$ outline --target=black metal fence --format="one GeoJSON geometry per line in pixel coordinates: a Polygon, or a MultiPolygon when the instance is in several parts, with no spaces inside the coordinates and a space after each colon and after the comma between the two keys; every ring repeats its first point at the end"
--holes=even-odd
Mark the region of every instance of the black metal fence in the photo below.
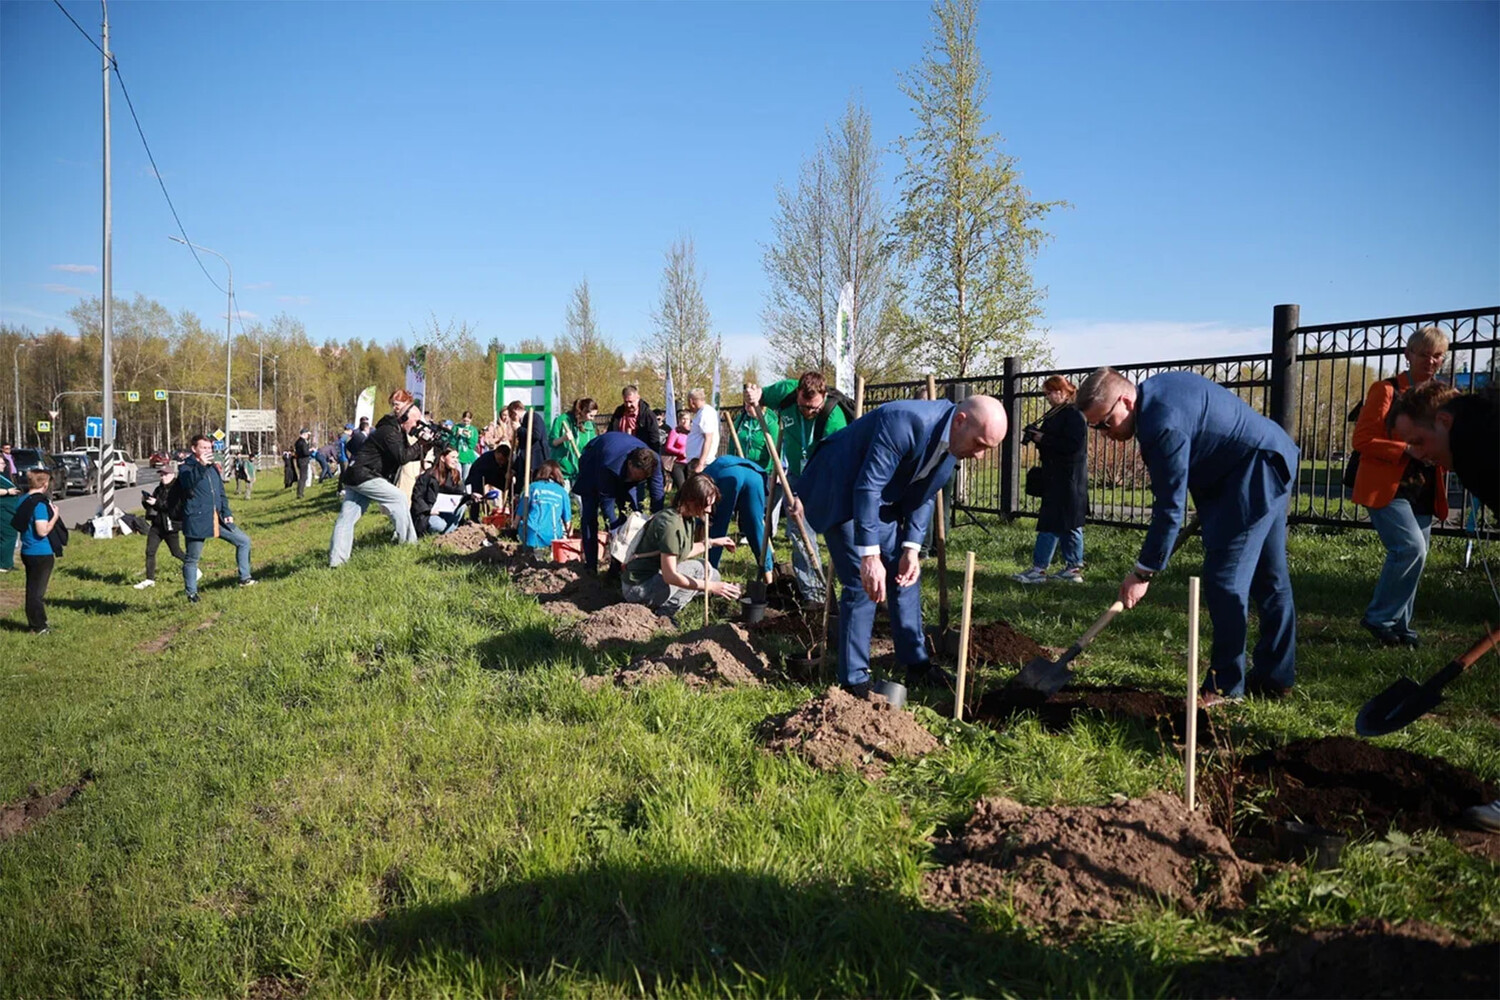
{"type": "MultiPolygon", "coordinates": [[[[1441,377],[1465,392],[1496,384],[1500,342],[1500,307],[1311,326],[1299,326],[1297,305],[1275,307],[1268,353],[1116,365],[1116,369],[1136,382],[1166,371],[1194,371],[1230,389],[1250,406],[1280,423],[1297,440],[1302,456],[1291,512],[1292,523],[1369,526],[1364,509],[1347,498],[1342,484],[1354,425],[1346,418],[1374,383],[1406,369],[1403,351],[1408,338],[1423,326],[1438,325],[1451,342],[1441,377]]],[[[1020,428],[1040,418],[1047,408],[1042,386],[1049,376],[1061,374],[1077,385],[1092,368],[1020,371],[1009,357],[1001,374],[938,381],[938,395],[952,399],[983,393],[1003,400],[1012,429],[1002,447],[982,460],[963,463],[954,485],[954,509],[1012,517],[1036,516],[1038,503],[1021,489],[1026,469],[1039,462],[1034,448],[1020,443],[1020,428]]],[[[1091,433],[1089,455],[1091,523],[1143,528],[1149,521],[1152,498],[1145,466],[1134,442],[1115,442],[1091,433]]],[[[1436,533],[1497,536],[1496,524],[1454,481],[1450,485],[1451,526],[1434,528],[1436,533]]],[[[925,397],[926,381],[866,385],[866,409],[891,401],[925,397]]]]}

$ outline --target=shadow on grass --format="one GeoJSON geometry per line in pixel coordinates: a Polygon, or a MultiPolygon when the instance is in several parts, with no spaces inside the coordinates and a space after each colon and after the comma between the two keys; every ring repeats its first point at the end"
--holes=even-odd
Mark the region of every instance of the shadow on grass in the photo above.
{"type": "MultiPolygon", "coordinates": [[[[1159,983],[1170,970],[1152,968],[1148,944],[1113,955],[1080,946],[1047,945],[1020,931],[986,931],[950,913],[928,910],[889,890],[818,883],[794,885],[761,873],[618,865],[523,881],[453,903],[410,907],[350,929],[353,945],[368,962],[419,975],[422,970],[482,967],[497,979],[527,980],[547,993],[581,981],[604,993],[660,993],[685,988],[708,993],[902,995],[929,993],[1122,996],[1141,991],[1143,978],[1159,983]]],[[[388,905],[398,908],[411,889],[398,874],[385,879],[388,905]]]]}
{"type": "Polygon", "coordinates": [[[108,600],[101,598],[49,598],[45,602],[49,608],[66,608],[96,615],[114,615],[133,610],[131,605],[121,602],[108,600]]]}
{"type": "Polygon", "coordinates": [[[84,581],[107,583],[113,585],[124,585],[132,582],[132,575],[121,571],[107,572],[101,572],[90,567],[73,565],[67,565],[60,569],[60,574],[84,581]]]}
{"type": "Polygon", "coordinates": [[[475,644],[474,651],[484,669],[523,671],[548,663],[561,654],[577,651],[582,648],[573,642],[559,638],[547,625],[534,624],[507,629],[475,644]]]}

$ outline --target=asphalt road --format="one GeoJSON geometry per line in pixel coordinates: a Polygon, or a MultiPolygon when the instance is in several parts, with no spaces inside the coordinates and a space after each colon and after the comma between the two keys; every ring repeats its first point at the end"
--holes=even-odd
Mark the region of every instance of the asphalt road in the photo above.
{"type": "MultiPolygon", "coordinates": [[[[116,505],[123,511],[142,513],[141,493],[153,490],[160,479],[156,470],[142,467],[138,473],[138,484],[134,487],[117,485],[115,492],[116,505]]],[[[98,494],[77,494],[58,502],[63,522],[70,528],[95,516],[99,510],[100,502],[98,494]]]]}

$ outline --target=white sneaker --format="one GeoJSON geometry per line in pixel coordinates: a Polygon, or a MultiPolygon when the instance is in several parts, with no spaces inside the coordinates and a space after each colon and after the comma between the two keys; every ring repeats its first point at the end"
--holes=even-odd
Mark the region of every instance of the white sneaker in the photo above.
{"type": "Polygon", "coordinates": [[[1081,584],[1085,582],[1083,574],[1082,567],[1069,567],[1049,577],[1051,582],[1081,584]]]}
{"type": "Polygon", "coordinates": [[[1048,579],[1044,570],[1033,567],[1022,573],[1013,574],[1011,578],[1013,581],[1028,585],[1041,584],[1045,583],[1048,579]]]}
{"type": "Polygon", "coordinates": [[[1487,804],[1474,806],[1465,811],[1464,816],[1471,824],[1485,831],[1500,833],[1500,799],[1487,804]]]}
{"type": "Polygon", "coordinates": [[[133,589],[142,590],[155,586],[155,580],[147,578],[143,580],[136,584],[135,584],[133,589]]]}

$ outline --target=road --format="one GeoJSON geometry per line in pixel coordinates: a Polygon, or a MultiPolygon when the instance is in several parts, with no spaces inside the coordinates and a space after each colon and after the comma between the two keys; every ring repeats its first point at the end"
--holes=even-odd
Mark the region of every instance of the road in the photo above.
{"type": "MultiPolygon", "coordinates": [[[[142,491],[148,492],[154,489],[160,478],[156,470],[143,467],[139,469],[137,486],[116,486],[115,498],[117,506],[123,511],[141,513],[143,509],[141,498],[142,491]]],[[[99,498],[96,493],[74,495],[58,503],[64,524],[71,528],[95,516],[99,508],[99,498]]]]}

